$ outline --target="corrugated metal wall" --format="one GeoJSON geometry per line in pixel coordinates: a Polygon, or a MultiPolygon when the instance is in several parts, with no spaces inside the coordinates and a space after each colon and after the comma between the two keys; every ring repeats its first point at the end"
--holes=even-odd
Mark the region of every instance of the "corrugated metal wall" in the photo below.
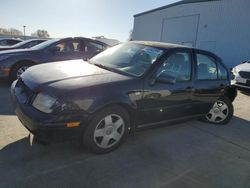
{"type": "Polygon", "coordinates": [[[250,0],[223,0],[221,1],[215,1],[198,3],[184,4],[160,10],[135,17],[134,21],[133,40],[148,40],[170,42],[174,42],[182,44],[193,44],[195,47],[211,51],[220,56],[228,67],[232,67],[242,62],[242,61],[250,59],[250,0]],[[187,19],[183,19],[183,25],[180,19],[176,19],[174,23],[172,18],[181,18],[190,17],[197,14],[200,18],[196,21],[198,26],[196,34],[193,28],[197,26],[192,21],[188,21],[192,24],[188,25],[186,23],[187,19]],[[194,41],[190,41],[192,35],[196,35],[194,41]],[[168,23],[171,27],[167,27],[168,23]],[[177,38],[177,36],[182,36],[177,38]],[[171,20],[171,22],[167,22],[171,20]]]}

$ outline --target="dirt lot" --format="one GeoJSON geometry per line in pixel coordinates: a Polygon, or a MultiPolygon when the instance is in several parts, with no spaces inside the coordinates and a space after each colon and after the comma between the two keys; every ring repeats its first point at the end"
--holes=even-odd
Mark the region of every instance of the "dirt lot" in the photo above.
{"type": "Polygon", "coordinates": [[[250,95],[239,93],[237,98],[234,103],[235,109],[235,116],[231,122],[225,126],[216,126],[203,123],[196,121],[191,121],[175,125],[132,133],[120,149],[105,155],[94,155],[85,151],[81,151],[75,146],[74,142],[68,142],[57,144],[52,144],[45,146],[36,144],[30,145],[28,137],[28,133],[21,125],[15,115],[11,106],[9,92],[9,84],[0,82],[0,89],[0,188],[8,187],[13,188],[30,187],[34,188],[45,187],[112,187],[116,188],[129,187],[173,187],[184,188],[188,187],[192,188],[197,187],[201,188],[205,187],[210,188],[222,187],[229,188],[250,188],[250,95]]]}

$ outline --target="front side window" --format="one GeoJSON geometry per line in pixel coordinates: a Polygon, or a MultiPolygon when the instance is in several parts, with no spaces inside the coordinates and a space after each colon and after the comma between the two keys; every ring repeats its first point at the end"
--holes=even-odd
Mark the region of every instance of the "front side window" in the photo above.
{"type": "Polygon", "coordinates": [[[125,44],[120,44],[110,48],[99,54],[90,60],[90,63],[101,66],[104,66],[113,69],[135,76],[142,76],[151,66],[163,53],[163,51],[164,50],[153,47],[140,44],[132,43],[123,43],[125,44]]]}
{"type": "Polygon", "coordinates": [[[162,75],[170,76],[175,78],[177,83],[178,82],[189,81],[191,78],[191,63],[190,54],[186,52],[177,52],[179,53],[175,53],[169,57],[167,59],[160,67],[157,72],[157,75],[164,74],[162,75]]]}
{"type": "Polygon", "coordinates": [[[198,80],[213,80],[217,79],[217,68],[215,60],[213,58],[206,55],[201,54],[197,54],[197,76],[198,80]]]}

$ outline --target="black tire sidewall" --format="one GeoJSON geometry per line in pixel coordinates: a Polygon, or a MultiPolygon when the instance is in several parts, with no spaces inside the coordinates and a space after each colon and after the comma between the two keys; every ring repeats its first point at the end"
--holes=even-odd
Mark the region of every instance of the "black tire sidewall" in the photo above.
{"type": "Polygon", "coordinates": [[[110,106],[105,108],[99,112],[95,114],[89,124],[84,131],[82,135],[82,143],[84,147],[85,148],[94,153],[101,154],[110,152],[114,150],[118,147],[119,147],[126,137],[129,131],[130,121],[129,115],[127,111],[124,108],[117,105],[113,105],[115,106],[110,106]],[[106,149],[98,147],[95,142],[94,139],[94,132],[96,127],[101,120],[102,119],[108,115],[110,115],[111,114],[115,114],[121,116],[125,124],[124,132],[122,137],[119,142],[114,145],[111,147],[106,149]]]}

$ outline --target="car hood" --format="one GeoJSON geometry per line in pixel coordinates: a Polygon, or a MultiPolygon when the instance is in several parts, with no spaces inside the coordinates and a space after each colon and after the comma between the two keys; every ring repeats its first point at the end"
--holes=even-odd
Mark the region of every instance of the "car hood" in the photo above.
{"type": "Polygon", "coordinates": [[[238,71],[243,71],[250,72],[250,63],[246,62],[246,63],[241,64],[237,66],[236,67],[238,71]]]}
{"type": "Polygon", "coordinates": [[[80,60],[75,60],[56,62],[43,64],[31,67],[26,71],[22,74],[21,78],[28,86],[30,88],[34,90],[39,90],[42,88],[47,87],[55,89],[64,90],[71,90],[78,89],[83,87],[94,86],[106,83],[114,82],[133,78],[131,77],[109,71],[98,67],[89,63],[79,59],[80,60]]]}

